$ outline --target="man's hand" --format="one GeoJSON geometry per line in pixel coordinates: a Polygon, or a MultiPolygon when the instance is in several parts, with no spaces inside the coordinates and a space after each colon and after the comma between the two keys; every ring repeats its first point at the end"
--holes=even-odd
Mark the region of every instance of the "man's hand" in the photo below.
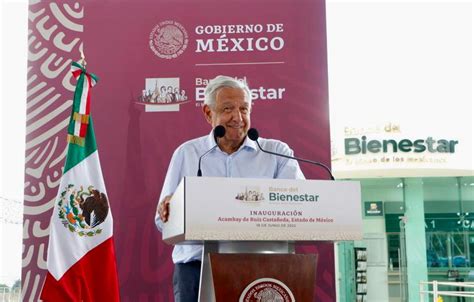
{"type": "Polygon", "coordinates": [[[158,204],[157,211],[161,220],[164,222],[166,222],[168,221],[169,213],[169,204],[172,197],[172,195],[168,195],[158,204]]]}

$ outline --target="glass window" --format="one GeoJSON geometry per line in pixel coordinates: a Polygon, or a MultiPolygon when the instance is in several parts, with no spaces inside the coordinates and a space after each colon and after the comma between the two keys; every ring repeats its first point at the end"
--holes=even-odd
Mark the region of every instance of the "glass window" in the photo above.
{"type": "Polygon", "coordinates": [[[467,273],[473,265],[474,257],[474,220],[473,209],[474,198],[473,194],[474,190],[474,177],[454,177],[450,178],[424,178],[424,200],[427,258],[427,265],[430,272],[454,270],[460,271],[462,276],[467,273]]]}

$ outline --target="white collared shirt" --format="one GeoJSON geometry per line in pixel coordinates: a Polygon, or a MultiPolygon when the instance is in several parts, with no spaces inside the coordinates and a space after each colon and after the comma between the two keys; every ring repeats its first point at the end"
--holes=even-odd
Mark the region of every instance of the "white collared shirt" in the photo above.
{"type": "MultiPolygon", "coordinates": [[[[296,160],[292,160],[265,153],[259,150],[255,142],[246,137],[245,141],[238,150],[230,155],[222,151],[218,147],[202,158],[201,165],[202,176],[221,177],[297,179],[303,179],[305,178],[296,160]]],[[[210,149],[216,144],[213,137],[212,131],[209,135],[201,137],[185,142],[175,150],[170,163],[159,199],[159,203],[166,196],[173,194],[182,178],[186,176],[197,176],[198,162],[200,156],[210,149]]],[[[202,245],[175,245],[172,256],[174,263],[185,263],[196,260],[201,260],[202,245]]],[[[282,154],[293,156],[293,152],[287,144],[277,140],[259,138],[259,142],[263,149],[282,154]]],[[[155,223],[161,231],[163,223],[157,214],[155,218],[155,223]]]]}

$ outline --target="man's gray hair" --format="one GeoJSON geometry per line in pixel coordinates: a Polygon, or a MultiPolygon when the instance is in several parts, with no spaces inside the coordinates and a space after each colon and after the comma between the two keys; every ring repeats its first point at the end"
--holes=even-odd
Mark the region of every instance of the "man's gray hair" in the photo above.
{"type": "Polygon", "coordinates": [[[244,82],[228,76],[219,75],[213,79],[209,81],[209,82],[205,90],[205,98],[204,103],[212,108],[215,108],[216,100],[216,95],[219,90],[224,87],[238,88],[243,89],[247,97],[250,106],[252,102],[251,92],[246,82],[244,82]]]}

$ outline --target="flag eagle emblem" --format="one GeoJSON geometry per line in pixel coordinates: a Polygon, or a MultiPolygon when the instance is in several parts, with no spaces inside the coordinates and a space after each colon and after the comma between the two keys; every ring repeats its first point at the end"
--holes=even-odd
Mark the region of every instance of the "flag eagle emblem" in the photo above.
{"type": "Polygon", "coordinates": [[[96,189],[92,186],[89,186],[86,191],[82,186],[77,191],[73,184],[68,184],[60,194],[60,199],[57,204],[58,206],[58,215],[64,227],[68,228],[71,232],[76,233],[80,236],[87,236],[91,237],[102,232],[102,229],[98,227],[107,217],[109,210],[107,198],[105,194],[96,189]]]}

